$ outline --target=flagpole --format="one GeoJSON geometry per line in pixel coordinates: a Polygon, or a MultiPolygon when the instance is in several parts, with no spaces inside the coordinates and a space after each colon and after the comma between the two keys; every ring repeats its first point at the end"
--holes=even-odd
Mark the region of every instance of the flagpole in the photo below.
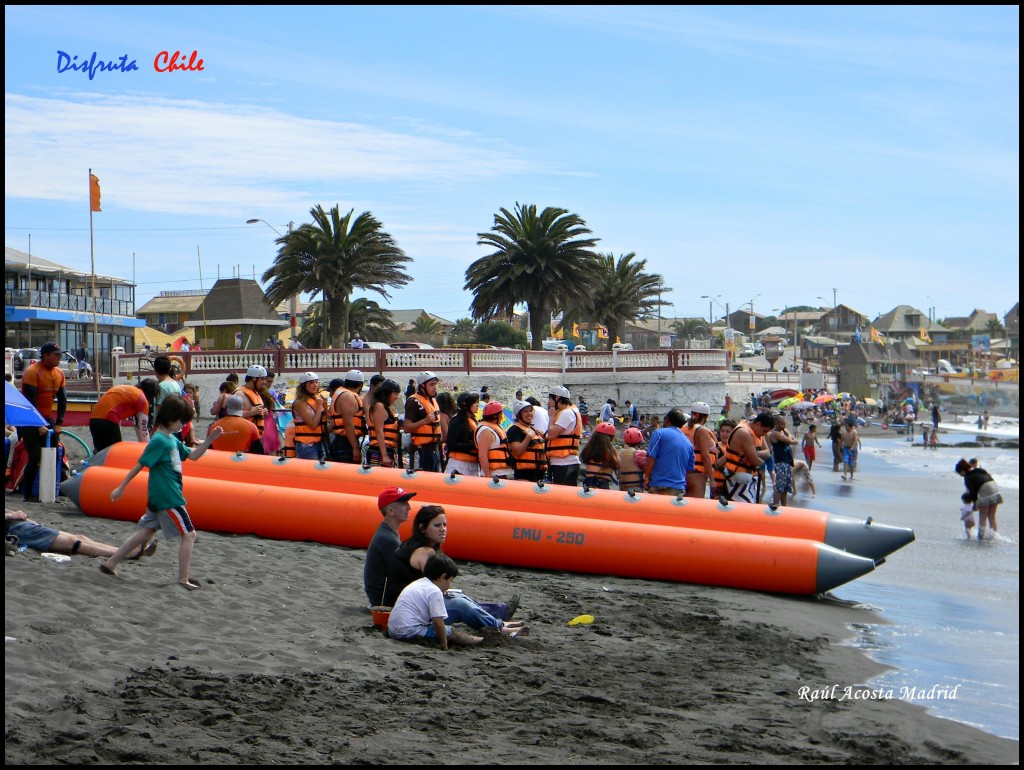
{"type": "Polygon", "coordinates": [[[101,385],[100,364],[97,311],[96,307],[98,299],[96,295],[96,280],[94,246],[93,217],[93,197],[92,193],[93,183],[93,175],[90,167],[88,171],[89,193],[90,246],[91,270],[91,288],[93,311],[93,354],[94,358],[93,375],[97,401],[101,395],[101,385]]]}

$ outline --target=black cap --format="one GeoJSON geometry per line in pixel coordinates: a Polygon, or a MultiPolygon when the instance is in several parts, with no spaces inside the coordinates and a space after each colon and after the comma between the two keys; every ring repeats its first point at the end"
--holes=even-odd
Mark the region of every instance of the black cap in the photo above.
{"type": "Polygon", "coordinates": [[[45,355],[49,353],[57,352],[61,352],[60,346],[54,342],[49,341],[42,344],[40,349],[41,355],[45,355]]]}

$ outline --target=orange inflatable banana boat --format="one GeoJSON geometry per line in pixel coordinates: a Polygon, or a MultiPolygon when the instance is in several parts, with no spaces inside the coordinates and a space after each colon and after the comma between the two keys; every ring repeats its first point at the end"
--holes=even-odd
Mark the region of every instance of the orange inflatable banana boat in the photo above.
{"type": "MultiPolygon", "coordinates": [[[[453,558],[535,568],[696,583],[793,594],[810,594],[824,592],[873,570],[875,562],[811,540],[590,519],[510,510],[445,504],[451,528],[444,549],[453,558]]],[[[220,480],[189,475],[184,477],[184,491],[191,517],[198,529],[366,548],[381,519],[374,496],[220,480]]],[[[125,478],[125,468],[92,466],[62,484],[62,492],[89,515],[134,521],[145,511],[147,480],[145,471],[133,480],[117,503],[110,502],[110,492],[125,478]]],[[[207,458],[184,466],[201,465],[207,458]]]]}
{"type": "MultiPolygon", "coordinates": [[[[184,463],[185,476],[229,480],[273,486],[376,496],[386,486],[402,486],[417,493],[417,502],[510,510],[604,520],[814,540],[877,561],[915,539],[913,530],[844,517],[810,509],[734,503],[723,506],[713,500],[596,490],[503,480],[496,483],[488,479],[373,467],[295,459],[283,460],[265,456],[208,451],[200,461],[184,463]]],[[[89,460],[90,467],[102,466],[129,469],[137,462],[144,446],[134,442],[122,442],[102,451],[89,460]]]]}

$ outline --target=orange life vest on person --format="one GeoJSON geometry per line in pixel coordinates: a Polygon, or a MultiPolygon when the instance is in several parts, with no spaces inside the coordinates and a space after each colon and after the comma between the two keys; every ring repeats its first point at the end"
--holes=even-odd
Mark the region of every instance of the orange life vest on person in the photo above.
{"type": "MultiPolygon", "coordinates": [[[[261,394],[244,385],[238,388],[236,392],[241,393],[251,404],[250,408],[257,405],[263,405],[264,403],[261,394]]],[[[251,422],[256,426],[261,437],[263,436],[265,426],[264,415],[254,414],[245,418],[251,422]]]]}
{"type": "MultiPolygon", "coordinates": [[[[384,423],[383,430],[383,434],[384,444],[387,449],[398,449],[400,442],[398,417],[389,406],[385,406],[387,416],[384,423]]],[[[373,450],[378,448],[376,428],[371,420],[369,427],[370,446],[373,450]]]]}
{"type": "MultiPolygon", "coordinates": [[[[323,439],[324,431],[324,426],[326,419],[325,414],[321,414],[320,422],[314,426],[309,426],[299,417],[295,413],[295,406],[293,403],[292,410],[293,420],[292,425],[294,429],[294,438],[297,443],[314,444],[318,443],[323,439]]],[[[316,411],[317,399],[307,395],[303,400],[308,404],[315,414],[316,411]]]]}
{"type": "Polygon", "coordinates": [[[737,450],[733,446],[735,437],[738,431],[745,430],[750,433],[755,442],[755,447],[760,443],[750,430],[746,425],[741,425],[736,427],[730,435],[728,445],[726,451],[726,463],[725,468],[727,477],[739,472],[756,474],[760,465],[752,466],[746,464],[744,454],[737,450]]]}
{"type": "Polygon", "coordinates": [[[576,419],[575,426],[572,432],[564,432],[556,438],[547,440],[547,454],[549,459],[567,457],[578,454],[582,432],[582,419],[576,405],[570,405],[557,412],[550,425],[555,424],[562,413],[568,409],[574,414],[576,419]]]}
{"type": "MultiPolygon", "coordinates": [[[[695,467],[693,473],[705,475],[706,471],[703,465],[703,459],[697,439],[698,432],[702,429],[710,431],[705,425],[695,425],[691,428],[689,423],[685,423],[681,430],[690,440],[694,447],[695,459],[695,467]]],[[[714,446],[711,450],[712,457],[714,454],[714,446]]]]}
{"type": "Polygon", "coordinates": [[[474,431],[474,437],[478,436],[481,430],[489,429],[498,437],[498,441],[490,446],[487,453],[488,465],[491,474],[502,470],[511,469],[511,456],[508,447],[506,432],[497,424],[486,422],[478,426],[474,431]]]}
{"type": "MultiPolygon", "coordinates": [[[[477,452],[474,448],[473,453],[460,451],[449,451],[448,458],[470,463],[479,463],[479,457],[477,452]]],[[[476,420],[471,416],[467,414],[467,420],[470,432],[474,437],[474,443],[478,424],[476,420]]]]}
{"type": "Polygon", "coordinates": [[[347,437],[344,420],[339,407],[339,401],[344,392],[351,394],[356,400],[357,408],[353,415],[353,425],[357,440],[368,433],[367,417],[364,413],[364,404],[359,394],[342,387],[336,394],[331,405],[332,432],[336,436],[347,437]]]}
{"type": "MultiPolygon", "coordinates": [[[[512,461],[516,470],[529,471],[535,470],[542,471],[547,468],[547,458],[544,438],[534,433],[523,453],[518,457],[512,457],[512,461]]],[[[517,421],[516,425],[522,429],[524,433],[532,427],[517,421]]]]}
{"type": "Polygon", "coordinates": [[[619,451],[620,468],[619,473],[619,488],[623,490],[636,489],[643,489],[643,470],[636,465],[635,456],[637,449],[629,447],[619,451]]]}
{"type": "MultiPolygon", "coordinates": [[[[441,441],[441,432],[440,423],[433,423],[428,421],[410,433],[412,443],[414,447],[440,447],[441,441]]],[[[436,400],[417,393],[411,397],[418,401],[427,415],[439,410],[436,400]]]]}
{"type": "Polygon", "coordinates": [[[284,433],[284,439],[282,452],[282,456],[286,458],[294,458],[297,456],[295,436],[295,428],[293,424],[289,423],[286,427],[284,433]]]}

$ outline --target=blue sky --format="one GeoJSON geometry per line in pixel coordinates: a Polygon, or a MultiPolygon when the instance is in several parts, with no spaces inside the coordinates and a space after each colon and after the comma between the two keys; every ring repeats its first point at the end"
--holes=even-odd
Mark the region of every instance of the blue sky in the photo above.
{"type": "Polygon", "coordinates": [[[1019,10],[1015,7],[866,8],[578,7],[400,8],[238,7],[187,8],[5,7],[5,244],[80,269],[89,269],[88,168],[102,180],[103,211],[94,218],[97,271],[131,278],[134,267],[140,303],[164,289],[195,289],[218,277],[261,275],[276,254],[271,229],[245,220],[262,218],[280,230],[307,221],[314,205],[373,212],[411,258],[414,281],[385,304],[397,309],[420,307],[452,320],[468,315],[469,295],[462,290],[466,266],[486,253],[476,235],[491,228],[495,212],[520,202],[564,208],[583,216],[605,254],[636,253],[673,288],[665,315],[707,316],[710,295],[734,308],[753,299],[758,313],[797,304],[831,305],[833,297],[872,317],[905,302],[944,317],[968,314],[975,306],[1003,315],[1019,298],[1019,10]],[[58,72],[58,51],[84,59],[137,61],[136,72],[58,72]],[[178,50],[203,58],[203,71],[156,72],[154,57],[178,50]]]}

